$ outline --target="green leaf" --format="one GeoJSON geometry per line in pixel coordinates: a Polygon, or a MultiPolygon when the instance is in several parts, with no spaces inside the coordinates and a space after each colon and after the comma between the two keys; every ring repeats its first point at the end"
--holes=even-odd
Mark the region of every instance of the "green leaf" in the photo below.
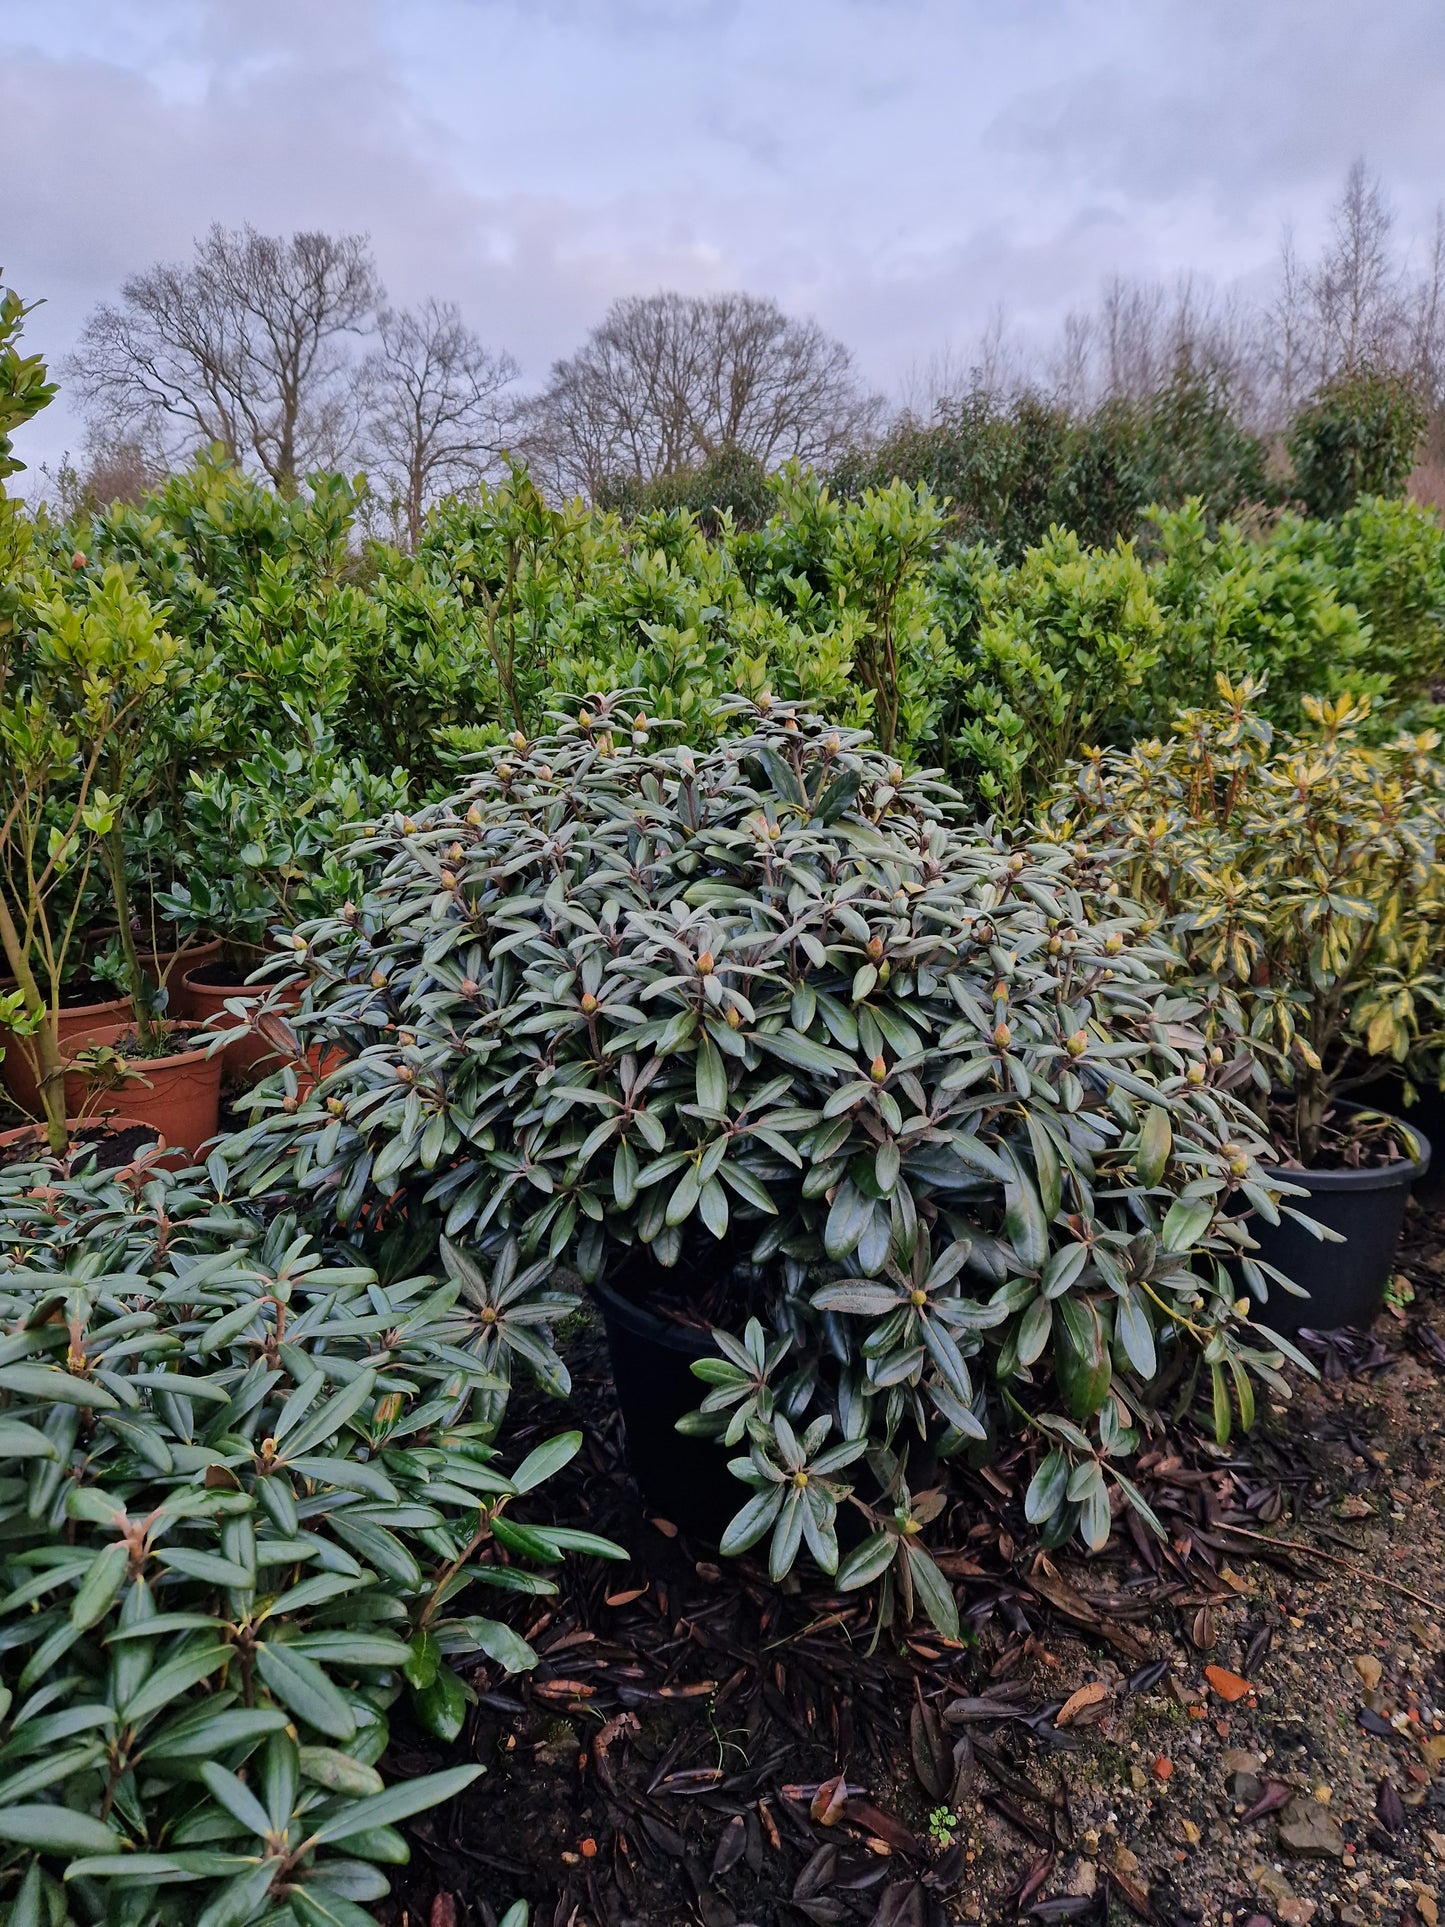
{"type": "Polygon", "coordinates": [[[58,1805],[12,1805],[0,1810],[0,1840],[41,1852],[70,1855],[110,1853],[124,1845],[122,1836],[93,1816],[58,1805]]]}
{"type": "Polygon", "coordinates": [[[783,1503],[783,1487],[771,1486],[750,1499],[729,1523],[719,1543],[719,1549],[726,1556],[734,1556],[749,1549],[763,1538],[775,1521],[783,1503]]]}
{"type": "Polygon", "coordinates": [[[1164,1249],[1172,1253],[1181,1253],[1193,1249],[1206,1234],[1215,1214],[1215,1201],[1210,1198],[1189,1198],[1180,1197],[1173,1202],[1164,1219],[1161,1236],[1164,1249]]]}
{"type": "Polygon", "coordinates": [[[100,1552],[71,1604],[70,1623],[81,1631],[87,1630],[104,1617],[125,1581],[129,1560],[129,1551],[124,1541],[115,1541],[100,1552]]]}
{"type": "Polygon", "coordinates": [[[1040,1525],[1052,1517],[1064,1499],[1069,1476],[1069,1461],[1061,1449],[1053,1448],[1043,1459],[1033,1475],[1025,1496],[1025,1517],[1031,1525],[1040,1525]]]}
{"type": "Polygon", "coordinates": [[[448,1745],[458,1737],[465,1721],[468,1700],[462,1683],[450,1669],[444,1666],[439,1668],[431,1682],[413,1694],[413,1705],[419,1721],[426,1730],[448,1745]]]}
{"type": "Polygon", "coordinates": [[[273,1695],[303,1722],[330,1737],[349,1742],[356,1733],[355,1720],[345,1699],[318,1663],[274,1641],[262,1641],[255,1646],[255,1664],[263,1682],[273,1695]]]}
{"type": "Polygon", "coordinates": [[[232,1773],[213,1761],[205,1761],[200,1768],[201,1776],[208,1790],[221,1806],[248,1831],[262,1838],[271,1830],[266,1810],[249,1788],[232,1773]]]}
{"type": "Polygon", "coordinates": [[[1168,1112],[1161,1106],[1151,1105],[1141,1128],[1134,1160],[1136,1177],[1146,1187],[1153,1187],[1161,1181],[1172,1150],[1173,1134],[1168,1112]]]}
{"type": "Polygon", "coordinates": [[[511,1481],[517,1492],[524,1493],[532,1490],[564,1468],[575,1456],[582,1444],[582,1435],[579,1430],[558,1435],[535,1448],[526,1456],[513,1474],[511,1481]]]}
{"type": "Polygon", "coordinates": [[[1115,1329],[1118,1340],[1131,1367],[1146,1381],[1153,1379],[1157,1368],[1157,1358],[1153,1326],[1141,1294],[1132,1284],[1117,1304],[1115,1314],[1115,1329]]]}
{"type": "Polygon", "coordinates": [[[915,1593],[938,1632],[947,1638],[958,1639],[960,1630],[956,1601],[952,1589],[933,1561],[916,1541],[908,1540],[902,1543],[915,1593]]]}
{"type": "Polygon", "coordinates": [[[370,1799],[360,1801],[342,1812],[331,1816],[309,1837],[312,1847],[350,1838],[375,1828],[392,1826],[457,1796],[479,1777],[485,1769],[477,1764],[448,1769],[417,1777],[397,1785],[370,1799]]]}
{"type": "Polygon", "coordinates": [[[891,1566],[901,1543],[895,1535],[885,1531],[879,1531],[869,1536],[856,1547],[841,1564],[836,1581],[839,1591],[853,1590],[871,1583],[891,1566]]]}
{"type": "Polygon", "coordinates": [[[1048,1222],[1042,1201],[1031,1176],[1024,1168],[1016,1150],[1011,1146],[1003,1146],[1001,1152],[1008,1164],[1011,1175],[1005,1186],[1005,1221],[1008,1237],[1022,1265],[1031,1272],[1041,1270],[1047,1258],[1049,1249],[1048,1222]]]}

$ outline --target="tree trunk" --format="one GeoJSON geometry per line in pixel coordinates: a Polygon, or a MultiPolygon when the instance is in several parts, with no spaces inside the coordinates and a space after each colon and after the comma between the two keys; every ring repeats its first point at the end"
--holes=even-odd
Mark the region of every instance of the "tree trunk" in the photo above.
{"type": "Polygon", "coordinates": [[[7,902],[0,894],[0,945],[24,998],[28,1017],[40,1019],[34,1038],[40,1066],[39,1086],[44,1112],[49,1149],[57,1156],[64,1153],[68,1144],[64,1083],[65,1067],[58,1043],[55,1014],[42,996],[7,902]]]}

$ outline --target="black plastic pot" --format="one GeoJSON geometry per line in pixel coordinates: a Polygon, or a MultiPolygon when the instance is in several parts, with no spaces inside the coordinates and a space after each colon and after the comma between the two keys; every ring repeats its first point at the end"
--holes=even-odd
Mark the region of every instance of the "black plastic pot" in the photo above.
{"type": "Polygon", "coordinates": [[[1254,1310],[1261,1323],[1289,1338],[1303,1329],[1330,1330],[1345,1326],[1368,1328],[1380,1311],[1392,1271],[1411,1187],[1429,1168],[1431,1144],[1415,1124],[1402,1126],[1419,1147],[1418,1158],[1377,1168],[1284,1172],[1284,1177],[1308,1191],[1308,1198],[1290,1200],[1294,1207],[1344,1236],[1345,1243],[1319,1241],[1296,1221],[1282,1214],[1280,1225],[1271,1227],[1256,1216],[1249,1227],[1261,1250],[1257,1254],[1310,1294],[1298,1299],[1272,1283],[1268,1303],[1254,1310]]]}
{"type": "Polygon", "coordinates": [[[716,1543],[732,1517],[748,1499],[748,1489],[726,1469],[731,1453],[714,1440],[689,1437],[675,1431],[677,1419],[697,1409],[709,1388],[689,1370],[693,1361],[718,1352],[707,1333],[662,1317],[625,1296],[604,1280],[590,1286],[604,1318],[631,1471],[648,1505],[692,1535],[716,1543]]]}

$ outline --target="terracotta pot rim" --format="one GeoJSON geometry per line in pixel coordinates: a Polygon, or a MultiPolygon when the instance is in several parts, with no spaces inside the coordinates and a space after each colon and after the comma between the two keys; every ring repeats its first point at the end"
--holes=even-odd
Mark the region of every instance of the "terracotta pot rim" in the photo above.
{"type": "MultiPolygon", "coordinates": [[[[252,994],[258,997],[265,995],[268,991],[286,987],[289,979],[270,977],[263,981],[255,981],[255,973],[246,980],[224,983],[209,982],[192,984],[192,976],[197,970],[210,968],[221,959],[217,958],[210,963],[194,966],[183,974],[181,981],[183,988],[188,990],[197,989],[215,995],[229,995],[252,994]]],[[[271,953],[267,953],[264,962],[269,962],[271,953]]]]}
{"type": "MultiPolygon", "coordinates": [[[[116,1043],[137,1030],[134,1020],[123,1023],[99,1025],[87,1034],[67,1040],[72,1049],[83,1050],[91,1046],[116,1043]]],[[[129,1064],[133,1063],[142,1075],[151,1070],[206,1061],[207,1052],[203,1050],[183,1050],[152,1057],[139,1057],[125,1060],[129,1064]]],[[[207,1027],[202,1021],[187,1020],[169,1020],[167,1027],[169,1032],[181,1032],[192,1035],[208,1035],[207,1027]]],[[[73,1057],[67,1061],[67,1070],[77,1070],[84,1073],[86,1067],[78,1065],[73,1057]]]]}

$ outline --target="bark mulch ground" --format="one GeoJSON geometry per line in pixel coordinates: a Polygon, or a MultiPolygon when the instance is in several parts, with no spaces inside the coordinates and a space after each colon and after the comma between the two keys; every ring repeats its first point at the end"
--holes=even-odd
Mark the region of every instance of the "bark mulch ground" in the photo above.
{"type": "Polygon", "coordinates": [[[1127,1528],[1100,1558],[1033,1550],[1023,1529],[1015,1469],[1005,1458],[931,1531],[965,1613],[966,1641],[949,1647],[924,1628],[874,1644],[866,1602],[816,1589],[775,1592],[747,1562],[722,1562],[643,1508],[623,1468],[620,1428],[599,1334],[585,1325],[572,1342],[572,1399],[525,1409],[519,1446],[573,1424],[586,1433],[584,1452],[546,1491],[552,1516],[610,1534],[633,1553],[629,1566],[576,1562],[555,1599],[519,1601],[510,1616],[540,1654],[531,1675],[476,1674],[477,1705],[458,1745],[444,1749],[398,1725],[393,1765],[402,1773],[471,1758],[489,1769],[467,1796],[413,1824],[413,1865],[397,1872],[386,1918],[397,1927],[491,1927],[513,1898],[530,1900],[534,1927],[854,1927],[937,1927],[944,1922],[1225,1923],[1388,1922],[1435,1927],[1445,1896],[1445,1236],[1438,1210],[1414,1207],[1400,1266],[1416,1294],[1363,1333],[1318,1346],[1322,1377],[1287,1407],[1265,1406],[1254,1436],[1223,1452],[1193,1434],[1172,1434],[1143,1460],[1144,1482],[1171,1535],[1166,1546],[1127,1528]]]}

